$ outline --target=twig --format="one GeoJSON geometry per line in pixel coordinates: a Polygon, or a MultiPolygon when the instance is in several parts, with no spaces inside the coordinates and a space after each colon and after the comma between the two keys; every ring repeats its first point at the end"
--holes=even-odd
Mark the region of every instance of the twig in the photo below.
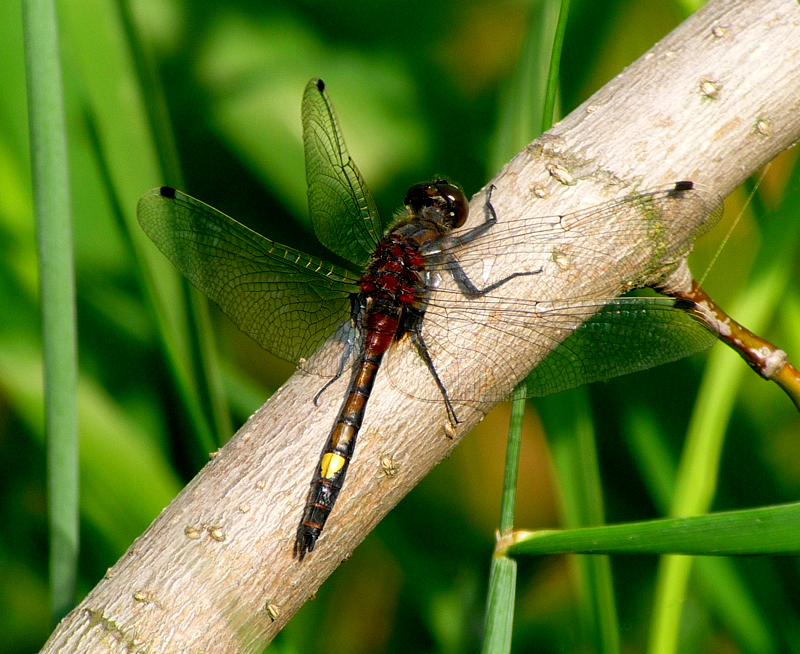
{"type": "Polygon", "coordinates": [[[692,279],[691,290],[685,293],[674,293],[675,297],[687,299],[697,304],[719,336],[720,340],[724,342],[737,352],[757,373],[765,379],[774,381],[785,391],[800,410],[800,373],[788,362],[786,353],[768,341],[756,335],[732,318],[708,296],[698,282],[692,279]]]}

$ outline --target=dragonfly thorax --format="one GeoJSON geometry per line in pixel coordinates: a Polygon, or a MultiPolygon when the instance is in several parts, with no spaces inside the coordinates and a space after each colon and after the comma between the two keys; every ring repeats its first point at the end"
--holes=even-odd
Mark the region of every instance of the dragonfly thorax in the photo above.
{"type": "Polygon", "coordinates": [[[415,240],[406,237],[399,230],[391,232],[380,241],[361,281],[361,292],[367,296],[380,297],[405,304],[413,304],[420,296],[424,287],[421,274],[424,270],[424,260],[419,247],[415,240]]]}

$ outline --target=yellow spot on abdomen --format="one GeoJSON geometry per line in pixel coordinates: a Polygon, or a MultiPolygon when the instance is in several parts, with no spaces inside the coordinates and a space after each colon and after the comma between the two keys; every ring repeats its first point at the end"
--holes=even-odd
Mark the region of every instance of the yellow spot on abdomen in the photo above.
{"type": "Polygon", "coordinates": [[[327,453],[323,455],[321,463],[320,473],[323,478],[330,479],[344,467],[346,461],[344,457],[335,453],[327,453]]]}

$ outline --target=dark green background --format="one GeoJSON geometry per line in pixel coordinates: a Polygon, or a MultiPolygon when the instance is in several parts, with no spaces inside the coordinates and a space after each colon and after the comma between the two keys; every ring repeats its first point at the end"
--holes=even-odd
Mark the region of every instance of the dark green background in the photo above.
{"type": "MultiPolygon", "coordinates": [[[[349,145],[385,217],[397,209],[408,185],[440,174],[460,181],[469,196],[495,174],[503,149],[498,144],[499,121],[519,59],[532,5],[521,2],[300,2],[139,0],[125,6],[159,72],[184,175],[154,173],[138,164],[153,153],[135,113],[119,110],[141,102],[118,5],[100,0],[59,4],[71,157],[79,325],[82,512],[81,596],[88,591],[198,469],[197,440],[170,377],[125,223],[114,216],[114,202],[129,219],[137,197],[158,184],[171,183],[283,243],[319,254],[306,217],[299,100],[310,77],[326,79],[349,145]]],[[[499,512],[507,407],[500,407],[379,526],[275,640],[272,651],[385,652],[468,652],[478,650],[488,570],[499,512]]],[[[36,259],[29,170],[20,7],[16,0],[0,2],[0,346],[0,524],[0,650],[11,653],[36,651],[48,636],[47,530],[36,259]]],[[[705,355],[588,389],[597,440],[609,522],[640,520],[663,515],[665,493],[696,405],[705,355]],[[637,445],[650,453],[658,443],[658,467],[649,466],[637,445]]],[[[785,395],[746,370],[731,396],[732,406],[714,510],[791,502],[800,492],[800,420],[785,395]]],[[[796,559],[735,560],[732,568],[744,593],[741,612],[725,610],[702,583],[690,582],[681,646],[686,652],[799,651],[796,559]]],[[[567,113],[679,23],[693,8],[675,1],[573,1],[564,48],[559,105],[567,113]]],[[[574,558],[556,557],[521,561],[513,649],[520,652],[593,651],[574,558]]],[[[795,161],[791,153],[777,160],[707,279],[706,288],[722,305],[742,308],[736,317],[748,325],[746,292],[754,293],[765,236],[782,231],[773,213],[795,161]]],[[[260,350],[213,308],[212,314],[235,428],[291,373],[293,367],[260,350]]],[[[562,525],[562,497],[547,442],[532,404],[523,452],[517,524],[527,529],[562,525]]],[[[624,650],[643,651],[647,642],[656,558],[631,556],[612,559],[624,650]]],[[[794,263],[777,273],[787,288],[764,314],[765,335],[800,359],[800,311],[794,263]]],[[[746,195],[742,191],[727,202],[724,222],[698,244],[692,268],[701,275],[746,195]]],[[[554,398],[540,404],[549,423],[571,399],[554,398]]]]}

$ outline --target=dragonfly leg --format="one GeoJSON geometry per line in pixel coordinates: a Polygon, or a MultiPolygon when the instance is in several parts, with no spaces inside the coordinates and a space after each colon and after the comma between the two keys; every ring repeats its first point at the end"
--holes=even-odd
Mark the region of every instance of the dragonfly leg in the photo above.
{"type": "Polygon", "coordinates": [[[313,401],[314,406],[318,406],[319,399],[326,390],[341,377],[342,374],[347,361],[349,359],[352,348],[352,344],[348,343],[345,348],[343,355],[336,373],[326,382],[314,396],[313,401]]]}
{"type": "Polygon", "coordinates": [[[404,329],[408,334],[419,356],[424,362],[436,384],[444,400],[449,420],[452,425],[458,425],[459,421],[451,402],[447,391],[437,372],[429,351],[421,332],[423,312],[417,312],[409,309],[404,314],[405,320],[404,329]]]}
{"type": "Polygon", "coordinates": [[[484,233],[498,222],[497,214],[491,202],[491,196],[496,187],[492,184],[489,188],[484,206],[484,221],[483,223],[460,234],[451,236],[443,240],[441,245],[442,249],[451,249],[455,247],[459,247],[471,242],[482,236],[484,233]]]}
{"type": "Polygon", "coordinates": [[[350,320],[351,328],[350,334],[347,339],[345,345],[336,373],[329,379],[315,395],[313,399],[314,406],[318,406],[318,400],[327,389],[341,377],[356,345],[361,342],[363,331],[363,317],[366,304],[358,294],[351,297],[351,316],[350,320]]]}
{"type": "Polygon", "coordinates": [[[496,187],[490,184],[484,208],[484,215],[485,219],[483,223],[461,234],[442,239],[438,246],[441,250],[441,254],[444,265],[449,271],[462,293],[468,298],[476,298],[487,294],[513,279],[518,277],[539,274],[542,270],[514,273],[482,289],[477,287],[468,276],[451,252],[455,249],[477,239],[498,222],[497,214],[491,202],[491,196],[496,187]]]}
{"type": "Polygon", "coordinates": [[[474,298],[481,297],[487,294],[515,278],[520,277],[538,274],[542,272],[541,268],[535,271],[517,272],[506,277],[483,288],[478,288],[472,281],[454,257],[448,256],[446,266],[462,293],[468,298],[474,298]]]}
{"type": "Polygon", "coordinates": [[[484,207],[484,222],[479,225],[459,234],[451,234],[438,239],[432,243],[422,247],[423,254],[445,253],[451,250],[456,249],[477,239],[498,222],[496,212],[491,202],[491,197],[492,193],[496,188],[491,184],[484,207]]]}

